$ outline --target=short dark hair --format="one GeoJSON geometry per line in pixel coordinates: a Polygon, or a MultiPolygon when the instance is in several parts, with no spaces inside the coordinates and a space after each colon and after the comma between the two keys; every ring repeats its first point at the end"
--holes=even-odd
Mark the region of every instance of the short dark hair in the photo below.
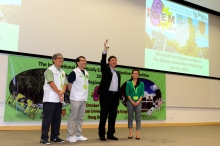
{"type": "Polygon", "coordinates": [[[110,56],[108,59],[108,62],[113,58],[117,59],[116,60],[118,59],[114,56],[110,56]]]}
{"type": "Polygon", "coordinates": [[[55,53],[52,57],[52,62],[54,63],[53,59],[54,61],[58,56],[62,56],[63,59],[63,55],[60,53],[55,53]]]}
{"type": "Polygon", "coordinates": [[[80,57],[81,58],[87,59],[83,56],[80,56],[76,58],[76,66],[78,67],[77,61],[78,63],[80,61],[80,57]]]}

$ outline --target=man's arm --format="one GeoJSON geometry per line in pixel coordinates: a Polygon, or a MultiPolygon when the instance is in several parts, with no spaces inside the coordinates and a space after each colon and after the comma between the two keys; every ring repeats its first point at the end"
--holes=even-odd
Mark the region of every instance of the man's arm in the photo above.
{"type": "Polygon", "coordinates": [[[65,94],[66,88],[67,90],[68,81],[66,77],[65,76],[65,80],[64,84],[63,89],[62,89],[65,94]]]}
{"type": "Polygon", "coordinates": [[[72,85],[72,84],[75,80],[76,79],[76,75],[74,71],[73,71],[69,74],[68,81],[68,90],[71,91],[72,85]]]}
{"type": "Polygon", "coordinates": [[[56,92],[58,95],[60,93],[60,89],[59,91],[58,89],[54,82],[52,81],[51,81],[48,83],[55,93],[56,92]]]}
{"type": "Polygon", "coordinates": [[[56,92],[60,97],[61,95],[60,90],[58,90],[58,89],[54,82],[54,76],[52,71],[48,69],[47,69],[44,75],[47,82],[50,86],[54,92],[56,92]]]}
{"type": "Polygon", "coordinates": [[[68,90],[71,91],[72,85],[72,83],[69,83],[68,86],[68,90]]]}
{"type": "Polygon", "coordinates": [[[104,49],[102,53],[101,64],[101,72],[104,72],[105,71],[107,67],[106,62],[107,52],[106,41],[104,44],[104,49]]]}

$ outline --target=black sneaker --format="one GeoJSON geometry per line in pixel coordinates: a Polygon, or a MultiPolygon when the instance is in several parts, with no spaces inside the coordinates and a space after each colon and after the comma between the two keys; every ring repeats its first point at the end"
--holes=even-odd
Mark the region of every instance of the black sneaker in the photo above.
{"type": "Polygon", "coordinates": [[[61,143],[63,143],[66,142],[58,137],[54,139],[49,140],[52,142],[61,143]]]}
{"type": "Polygon", "coordinates": [[[47,140],[42,139],[41,138],[40,143],[48,145],[50,145],[50,142],[47,140]]]}

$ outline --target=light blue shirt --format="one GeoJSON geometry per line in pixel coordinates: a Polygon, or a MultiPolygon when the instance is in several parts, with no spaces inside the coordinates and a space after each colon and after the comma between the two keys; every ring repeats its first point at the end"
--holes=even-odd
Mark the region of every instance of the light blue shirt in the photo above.
{"type": "Polygon", "coordinates": [[[111,83],[110,84],[109,91],[116,91],[117,93],[118,89],[118,77],[115,69],[113,69],[110,67],[112,74],[113,74],[111,83]]]}

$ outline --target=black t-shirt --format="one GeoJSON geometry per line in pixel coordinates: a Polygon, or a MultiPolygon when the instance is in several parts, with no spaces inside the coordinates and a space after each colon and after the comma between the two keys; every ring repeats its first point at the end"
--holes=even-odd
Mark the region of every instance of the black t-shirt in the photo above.
{"type": "MultiPolygon", "coordinates": [[[[74,83],[72,82],[75,81],[76,77],[76,75],[74,71],[73,71],[69,74],[68,79],[69,84],[70,83],[74,83]]],[[[81,70],[84,75],[85,75],[85,71],[83,70],[81,70]]]]}

